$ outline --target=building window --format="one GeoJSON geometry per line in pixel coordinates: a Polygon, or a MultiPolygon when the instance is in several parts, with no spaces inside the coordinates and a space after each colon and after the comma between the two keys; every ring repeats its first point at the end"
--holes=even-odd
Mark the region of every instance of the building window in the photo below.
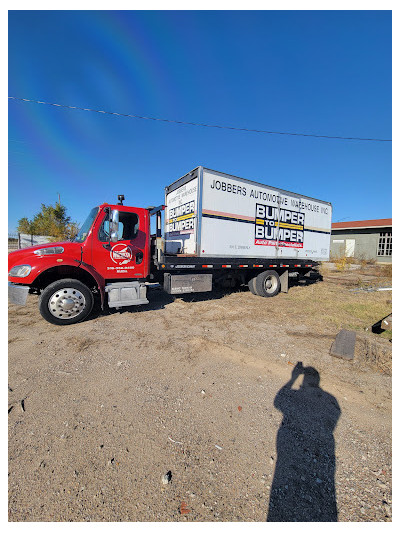
{"type": "Polygon", "coordinates": [[[392,254],[392,233],[391,231],[389,232],[380,232],[380,236],[378,246],[377,255],[380,256],[391,256],[392,254]]]}

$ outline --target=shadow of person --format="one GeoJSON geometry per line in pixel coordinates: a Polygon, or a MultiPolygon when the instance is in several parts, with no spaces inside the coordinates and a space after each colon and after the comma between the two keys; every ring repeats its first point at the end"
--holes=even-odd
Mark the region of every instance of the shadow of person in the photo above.
{"type": "Polygon", "coordinates": [[[333,433],[340,415],[340,407],[335,397],[321,389],[319,385],[320,378],[317,370],[312,367],[303,367],[302,363],[297,363],[290,380],[278,391],[273,405],[283,413],[283,419],[277,435],[277,460],[271,488],[267,522],[295,522],[299,521],[314,522],[330,522],[337,521],[337,509],[335,487],[335,443],[333,433]],[[303,375],[303,382],[297,390],[292,388],[299,375],[303,375]]]}

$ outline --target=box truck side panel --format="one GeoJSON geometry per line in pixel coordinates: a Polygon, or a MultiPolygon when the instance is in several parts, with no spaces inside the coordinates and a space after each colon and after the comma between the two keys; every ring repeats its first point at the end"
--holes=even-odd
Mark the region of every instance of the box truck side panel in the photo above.
{"type": "Polygon", "coordinates": [[[304,241],[299,257],[304,258],[310,258],[317,261],[325,261],[329,260],[330,250],[331,223],[332,215],[332,208],[331,204],[300,196],[290,198],[291,209],[295,209],[304,214],[304,241]]]}
{"type": "Polygon", "coordinates": [[[201,215],[200,256],[226,256],[271,258],[280,257],[319,260],[328,260],[329,250],[331,219],[331,204],[252,182],[203,168],[201,215]]]}
{"type": "Polygon", "coordinates": [[[198,209],[199,180],[197,176],[195,178],[187,182],[166,194],[165,223],[165,252],[168,254],[179,254],[192,255],[196,253],[198,221],[197,222],[198,209]]]}

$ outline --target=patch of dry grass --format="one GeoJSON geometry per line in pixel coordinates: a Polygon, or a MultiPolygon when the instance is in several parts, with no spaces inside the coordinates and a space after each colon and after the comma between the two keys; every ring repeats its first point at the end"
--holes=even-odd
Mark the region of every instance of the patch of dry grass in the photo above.
{"type": "MultiPolygon", "coordinates": [[[[300,318],[304,316],[304,321],[313,331],[320,332],[343,328],[361,331],[366,329],[391,312],[391,299],[388,299],[388,293],[380,292],[351,292],[348,287],[338,284],[321,282],[314,285],[303,287],[292,287],[287,295],[280,296],[289,299],[290,315],[300,318]]],[[[276,310],[279,314],[279,305],[276,310]]]]}
{"type": "Polygon", "coordinates": [[[85,338],[74,337],[70,338],[71,343],[75,348],[77,353],[81,353],[81,352],[85,351],[94,344],[92,340],[89,338],[85,338]]]}
{"type": "MultiPolygon", "coordinates": [[[[271,319],[284,325],[300,325],[305,327],[310,334],[322,334],[326,335],[335,334],[342,328],[353,330],[360,332],[369,328],[379,320],[391,313],[391,292],[353,292],[349,289],[356,287],[370,286],[370,282],[364,280],[362,275],[343,280],[341,274],[334,273],[329,276],[329,282],[324,281],[304,286],[295,286],[290,288],[287,294],[281,293],[273,298],[262,298],[254,296],[247,291],[242,293],[236,293],[232,300],[228,294],[223,298],[224,306],[224,314],[219,314],[215,312],[203,315],[203,319],[212,319],[213,325],[219,329],[223,329],[233,323],[249,319],[253,322],[263,322],[267,324],[271,319]]],[[[372,336],[376,334],[367,333],[372,336]]]]}
{"type": "Polygon", "coordinates": [[[378,276],[392,280],[392,264],[383,264],[385,265],[378,266],[378,276]]]}
{"type": "Polygon", "coordinates": [[[356,349],[357,360],[365,362],[369,365],[377,369],[382,373],[390,376],[392,372],[392,357],[391,348],[388,344],[380,342],[378,343],[374,338],[366,337],[358,338],[356,349]]]}

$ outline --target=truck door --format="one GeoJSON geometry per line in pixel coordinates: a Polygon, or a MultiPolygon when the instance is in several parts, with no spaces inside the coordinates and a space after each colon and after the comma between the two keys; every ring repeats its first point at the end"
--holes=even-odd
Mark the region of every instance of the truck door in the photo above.
{"type": "Polygon", "coordinates": [[[94,229],[92,245],[92,259],[94,267],[105,279],[137,279],[147,277],[149,268],[148,264],[149,248],[148,244],[149,234],[147,210],[141,209],[124,208],[123,206],[116,206],[119,212],[118,242],[110,242],[109,214],[105,211],[94,229]]]}

